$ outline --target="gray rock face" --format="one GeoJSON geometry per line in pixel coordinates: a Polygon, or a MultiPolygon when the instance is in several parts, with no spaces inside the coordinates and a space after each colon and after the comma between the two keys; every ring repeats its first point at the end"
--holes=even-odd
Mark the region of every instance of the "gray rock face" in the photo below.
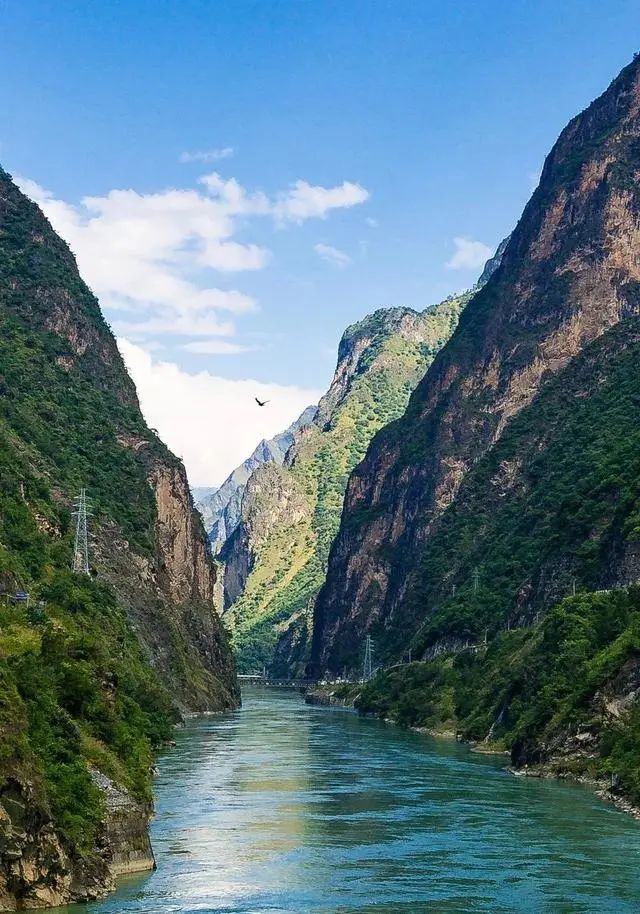
{"type": "Polygon", "coordinates": [[[114,877],[153,870],[156,866],[148,831],[150,811],[142,806],[123,788],[117,785],[103,773],[93,769],[91,773],[94,782],[101,791],[105,802],[105,817],[102,853],[107,862],[110,873],[114,877]]]}
{"type": "Polygon", "coordinates": [[[293,443],[297,431],[314,421],[317,410],[316,406],[309,406],[290,427],[270,440],[262,440],[247,460],[234,470],[218,489],[208,496],[196,500],[196,507],[201,513],[214,556],[235,530],[240,520],[242,499],[248,479],[257,467],[266,463],[282,464],[286,453],[293,443]]]}
{"type": "Polygon", "coordinates": [[[497,270],[501,264],[508,243],[510,239],[511,235],[507,235],[499,244],[494,255],[486,262],[482,273],[477,283],[478,287],[485,285],[486,283],[497,270]]]}

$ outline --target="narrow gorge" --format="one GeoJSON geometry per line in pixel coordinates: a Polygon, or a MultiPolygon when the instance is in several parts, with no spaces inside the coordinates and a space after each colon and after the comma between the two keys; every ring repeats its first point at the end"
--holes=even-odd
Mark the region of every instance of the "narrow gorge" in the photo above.
{"type": "MultiPolygon", "coordinates": [[[[445,217],[415,190],[395,241],[411,265],[413,300],[430,308],[380,307],[356,321],[380,291],[372,264],[379,219],[361,214],[347,253],[316,228],[336,209],[347,221],[372,195],[355,180],[327,187],[300,179],[268,192],[213,171],[158,194],[123,189],[73,206],[43,191],[40,209],[0,167],[0,913],[80,905],[78,914],[173,914],[195,912],[317,914],[437,911],[637,911],[640,888],[637,859],[640,818],[640,56],[636,55],[601,95],[561,130],[515,229],[494,249],[505,230],[501,219],[491,245],[451,232],[456,250],[429,287],[425,239],[407,242],[415,209],[445,217]],[[132,287],[99,300],[80,275],[74,253],[45,217],[64,207],[93,239],[102,272],[112,269],[97,212],[124,205],[114,247],[132,287]],[[273,299],[295,293],[311,313],[315,290],[301,263],[340,298],[302,338],[269,325],[247,279],[242,292],[234,274],[274,268],[265,285],[273,299]],[[320,386],[296,375],[338,319],[345,329],[320,386]],[[102,308],[145,314],[118,341],[145,362],[132,381],[102,308]],[[275,269],[283,237],[312,219],[303,254],[293,246],[275,269]],[[281,377],[274,367],[280,340],[301,346],[281,377]],[[262,220],[263,242],[238,241],[253,219],[262,220]],[[152,427],[156,418],[185,459],[189,472],[152,427]],[[254,331],[234,337],[242,315],[255,316],[254,331]],[[228,369],[219,367],[228,356],[256,359],[228,369]],[[204,285],[208,269],[218,272],[216,288],[204,285]],[[359,298],[348,284],[361,268],[359,298]],[[228,471],[262,437],[246,460],[228,471]]],[[[176,168],[234,159],[235,145],[176,155],[176,168]]]]}
{"type": "Polygon", "coordinates": [[[270,461],[255,468],[245,484],[238,524],[218,553],[224,576],[225,621],[230,626],[241,672],[250,673],[266,667],[274,677],[303,676],[309,657],[314,602],[325,575],[329,548],[338,528],[347,478],[380,428],[402,415],[410,394],[441,347],[450,336],[471,293],[466,293],[421,312],[406,308],[380,309],[346,330],[339,344],[337,364],[332,383],[309,421],[308,412],[299,422],[292,441],[281,462],[270,461]]]}

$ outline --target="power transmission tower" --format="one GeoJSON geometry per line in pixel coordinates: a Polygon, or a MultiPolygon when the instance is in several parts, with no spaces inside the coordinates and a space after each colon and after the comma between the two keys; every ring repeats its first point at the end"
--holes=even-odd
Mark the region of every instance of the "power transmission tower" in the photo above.
{"type": "Polygon", "coordinates": [[[476,565],[473,572],[473,580],[474,594],[476,594],[478,590],[479,582],[479,570],[476,565]]]}
{"type": "Polygon", "coordinates": [[[74,509],[73,514],[76,518],[76,527],[74,549],[72,564],[72,570],[77,573],[89,574],[88,535],[87,518],[90,514],[87,503],[86,496],[86,488],[81,488],[79,497],[74,504],[74,509]]]}
{"type": "Polygon", "coordinates": [[[373,642],[370,635],[366,635],[365,645],[362,681],[367,682],[373,677],[373,642]]]}

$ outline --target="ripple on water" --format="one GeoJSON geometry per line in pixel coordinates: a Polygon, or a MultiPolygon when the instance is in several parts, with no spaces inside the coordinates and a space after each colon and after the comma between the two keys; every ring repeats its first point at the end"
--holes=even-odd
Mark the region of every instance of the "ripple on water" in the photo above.
{"type": "Polygon", "coordinates": [[[100,903],[64,909],[67,914],[347,914],[412,914],[448,912],[545,912],[614,914],[640,911],[639,825],[596,800],[587,790],[553,782],[515,779],[503,770],[504,759],[474,755],[452,742],[436,740],[342,712],[305,707],[298,694],[257,689],[246,694],[244,710],[223,716],[191,720],[177,735],[175,749],[160,758],[156,790],[157,815],[151,832],[160,869],[152,875],[122,882],[116,894],[100,903]]]}

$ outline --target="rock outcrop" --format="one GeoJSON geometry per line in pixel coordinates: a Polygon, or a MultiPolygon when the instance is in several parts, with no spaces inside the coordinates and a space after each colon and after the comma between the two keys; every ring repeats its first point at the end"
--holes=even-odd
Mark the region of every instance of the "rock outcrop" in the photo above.
{"type": "MultiPolygon", "coordinates": [[[[508,536],[519,521],[515,509],[507,531],[493,527],[495,503],[523,507],[513,499],[542,478],[534,465],[546,453],[550,430],[545,425],[545,403],[558,405],[553,426],[559,443],[564,422],[595,390],[572,374],[586,358],[602,366],[606,384],[608,343],[621,355],[632,344],[640,303],[638,246],[640,239],[640,61],[636,58],[600,97],[568,124],[546,160],[539,185],[507,243],[501,264],[466,308],[455,334],[438,356],[417,389],[402,420],[380,433],[349,481],[341,527],[331,553],[326,584],[316,604],[313,657],[317,672],[356,665],[365,632],[374,632],[381,659],[396,657],[412,646],[424,649],[443,635],[475,633],[475,628],[506,625],[509,614],[526,617],[559,597],[556,587],[543,596],[548,581],[560,577],[566,589],[576,576],[588,583],[604,576],[610,559],[604,553],[588,569],[575,560],[599,543],[604,514],[588,529],[573,530],[550,555],[531,549],[513,572],[513,543],[508,536]],[[489,578],[483,568],[498,547],[503,561],[499,578],[489,578]],[[556,378],[557,382],[548,402],[542,395],[556,378]],[[564,391],[572,393],[571,403],[560,403],[564,391]],[[480,608],[481,586],[487,598],[480,608]]],[[[541,516],[529,502],[519,524],[531,534],[541,516]]],[[[581,460],[574,436],[562,446],[575,452],[574,470],[581,460]]],[[[557,504],[544,504],[551,519],[557,504]]],[[[547,485],[557,479],[550,464],[547,485]]]]}

